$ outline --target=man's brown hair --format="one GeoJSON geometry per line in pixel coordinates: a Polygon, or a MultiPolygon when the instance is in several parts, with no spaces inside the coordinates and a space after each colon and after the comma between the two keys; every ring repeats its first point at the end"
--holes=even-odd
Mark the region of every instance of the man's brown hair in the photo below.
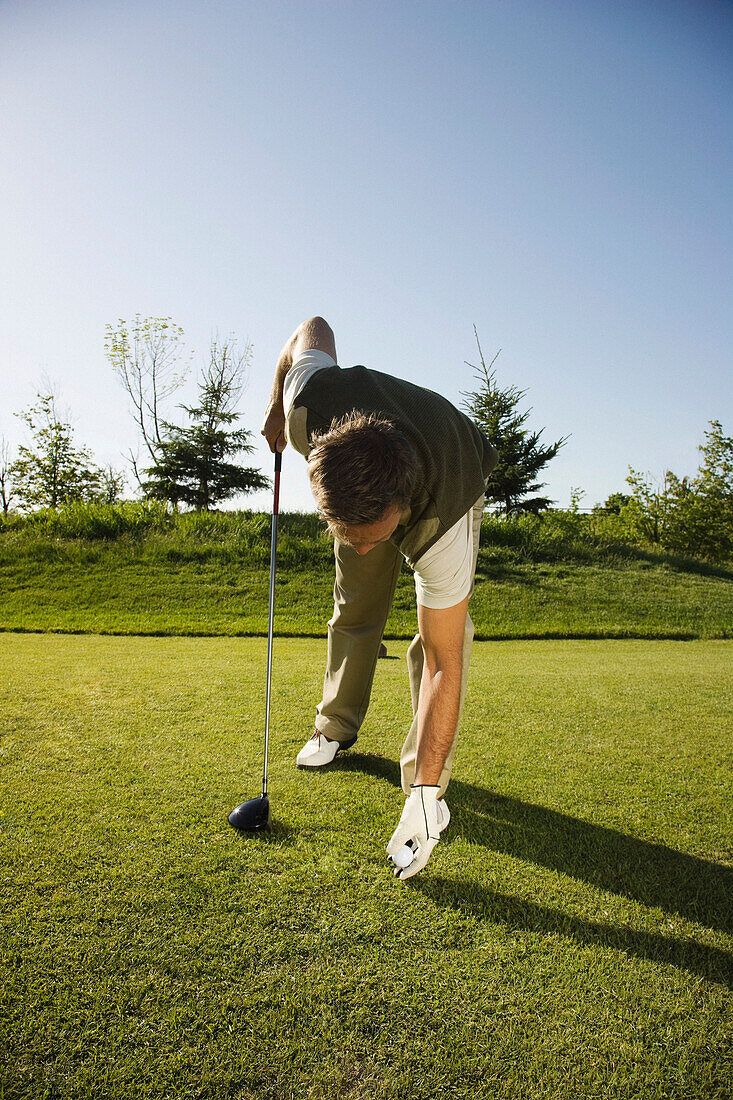
{"type": "Polygon", "coordinates": [[[396,507],[403,509],[409,504],[417,477],[417,459],[412,445],[390,420],[355,410],[340,419],[335,419],[328,430],[318,435],[308,456],[309,477],[312,490],[319,512],[337,538],[341,528],[375,523],[396,507]]]}

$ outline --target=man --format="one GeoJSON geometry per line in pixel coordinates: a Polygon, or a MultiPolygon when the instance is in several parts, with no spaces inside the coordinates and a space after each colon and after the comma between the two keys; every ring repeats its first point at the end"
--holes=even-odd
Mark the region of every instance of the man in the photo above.
{"type": "Polygon", "coordinates": [[[299,768],[323,767],[355,742],[368,706],[377,657],[403,559],[415,572],[419,631],[407,652],[414,720],[400,755],[402,787],[407,798],[399,824],[386,849],[391,858],[408,842],[415,853],[412,864],[395,872],[404,880],[422,870],[450,817],[444,796],[450,777],[466,684],[473,629],[467,607],[475,573],[486,480],[497,461],[497,453],[469,418],[436,393],[362,366],[345,369],[338,367],[334,334],[322,317],[303,322],[288,340],[279,358],[262,432],[274,452],[289,443],[307,458],[310,483],[319,511],[334,536],[336,572],[333,616],[328,625],[328,653],[323,698],[317,709],[314,734],[296,757],[299,768]]]}

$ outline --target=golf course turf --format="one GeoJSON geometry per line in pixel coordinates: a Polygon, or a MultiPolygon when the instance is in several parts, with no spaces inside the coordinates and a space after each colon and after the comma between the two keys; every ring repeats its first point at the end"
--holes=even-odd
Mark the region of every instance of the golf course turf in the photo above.
{"type": "Polygon", "coordinates": [[[730,1096],[733,925],[731,783],[732,650],[726,641],[536,641],[476,643],[459,753],[449,794],[452,823],[423,874],[403,885],[391,876],[383,850],[401,810],[397,759],[410,714],[403,641],[388,643],[390,660],[380,661],[371,709],[357,745],[325,773],[297,771],[293,758],[309,732],[321,684],[325,641],[276,638],[273,675],[270,790],[275,828],[265,837],[240,836],[225,821],[232,805],[259,792],[266,641],[261,638],[159,638],[0,634],[2,754],[3,1099],[32,1097],[323,1098],[625,1098],[722,1100],[730,1096]]]}

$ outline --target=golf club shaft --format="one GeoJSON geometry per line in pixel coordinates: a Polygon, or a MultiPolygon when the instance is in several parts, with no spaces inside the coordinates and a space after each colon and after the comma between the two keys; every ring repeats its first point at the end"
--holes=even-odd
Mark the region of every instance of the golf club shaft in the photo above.
{"type": "Polygon", "coordinates": [[[264,797],[267,793],[267,780],[271,686],[273,645],[274,603],[276,556],[280,477],[282,454],[276,448],[275,455],[274,494],[271,527],[270,573],[268,628],[267,659],[265,729],[262,792],[264,797]]]}

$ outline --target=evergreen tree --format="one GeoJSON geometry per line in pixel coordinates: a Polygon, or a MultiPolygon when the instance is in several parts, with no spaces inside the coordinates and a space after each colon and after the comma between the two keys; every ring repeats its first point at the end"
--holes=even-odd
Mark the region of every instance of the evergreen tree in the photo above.
{"type": "Polygon", "coordinates": [[[180,502],[204,511],[233,496],[268,487],[269,481],[258,469],[243,467],[231,461],[232,456],[255,451],[249,441],[251,433],[244,429],[231,429],[240,416],[235,410],[243,388],[244,371],[251,353],[249,346],[240,354],[233,341],[221,343],[216,339],[211,346],[210,362],[199,383],[199,403],[194,406],[181,406],[192,422],[187,428],[165,423],[165,432],[154,447],[155,463],[146,471],[150,478],[142,485],[148,495],[172,503],[175,508],[180,502]]]}
{"type": "Polygon", "coordinates": [[[463,395],[466,399],[463,407],[498,451],[499,461],[489,478],[486,493],[487,502],[496,504],[499,511],[507,515],[522,512],[541,512],[553,502],[545,496],[528,496],[544,487],[544,483],[536,480],[538,474],[557,453],[567,440],[566,436],[548,447],[540,446],[539,441],[543,431],[531,431],[525,426],[532,410],[518,411],[518,405],[526,395],[527,390],[520,390],[513,386],[503,389],[499,386],[493,368],[499,352],[487,367],[477,333],[474,328],[480,359],[480,366],[468,363],[475,371],[479,385],[477,390],[463,395]]]}

